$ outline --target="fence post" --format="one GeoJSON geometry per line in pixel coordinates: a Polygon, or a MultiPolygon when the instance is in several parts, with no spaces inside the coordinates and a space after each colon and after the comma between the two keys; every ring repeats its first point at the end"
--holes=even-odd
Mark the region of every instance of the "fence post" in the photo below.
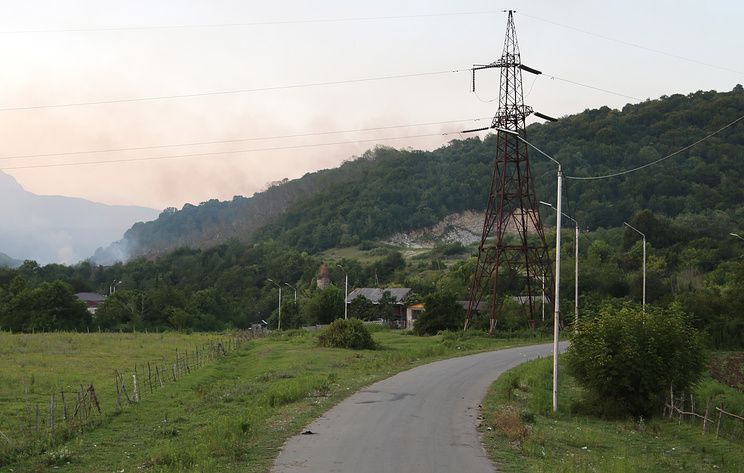
{"type": "Polygon", "coordinates": [[[120,391],[118,375],[118,371],[115,370],[115,382],[117,390],[117,400],[115,406],[115,410],[120,408],[120,391]]]}
{"type": "Polygon", "coordinates": [[[723,402],[721,402],[720,406],[718,424],[717,423],[716,437],[716,441],[719,437],[719,434],[722,420],[723,412],[723,402]]]}
{"type": "Polygon", "coordinates": [[[67,420],[66,403],[64,395],[64,390],[62,381],[60,379],[60,387],[61,395],[63,406],[63,410],[62,421],[67,420]]]}
{"type": "Polygon", "coordinates": [[[674,399],[673,384],[670,384],[670,407],[669,418],[670,422],[673,418],[674,406],[674,399]]]}
{"type": "Polygon", "coordinates": [[[685,406],[685,399],[684,390],[682,390],[680,406],[680,410],[679,425],[682,425],[683,423],[684,412],[685,406]]]}
{"type": "Polygon", "coordinates": [[[705,435],[707,430],[708,417],[710,408],[711,401],[711,397],[709,396],[705,413],[704,420],[703,431],[703,435],[705,435]]]}
{"type": "Polygon", "coordinates": [[[695,405],[694,396],[691,392],[690,396],[691,398],[691,412],[693,413],[691,421],[691,428],[694,428],[696,415],[695,414],[695,405]]]}

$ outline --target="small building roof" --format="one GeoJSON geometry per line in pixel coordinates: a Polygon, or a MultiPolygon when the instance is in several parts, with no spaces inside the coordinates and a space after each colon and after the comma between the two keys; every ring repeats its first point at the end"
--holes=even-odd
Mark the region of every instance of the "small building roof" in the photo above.
{"type": "Polygon", "coordinates": [[[377,305],[384,292],[389,292],[392,297],[396,299],[396,303],[402,305],[407,296],[413,293],[412,289],[408,288],[358,288],[349,294],[345,302],[349,304],[352,300],[361,295],[377,305]]]}
{"type": "Polygon", "coordinates": [[[87,302],[95,302],[99,303],[104,301],[107,296],[96,293],[86,292],[82,292],[80,293],[76,293],[75,295],[77,298],[87,302]]]}

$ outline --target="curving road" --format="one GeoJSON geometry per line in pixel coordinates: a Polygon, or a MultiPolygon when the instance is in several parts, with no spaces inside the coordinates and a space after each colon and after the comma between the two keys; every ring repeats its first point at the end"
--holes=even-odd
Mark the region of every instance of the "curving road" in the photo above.
{"type": "MultiPolygon", "coordinates": [[[[345,400],[309,425],[305,430],[313,433],[293,437],[286,442],[271,471],[275,473],[316,473],[335,472],[354,473],[461,472],[475,473],[496,471],[485,454],[477,435],[476,424],[480,404],[489,386],[503,372],[528,360],[552,354],[552,343],[484,353],[427,364],[399,374],[363,389],[345,400]]],[[[560,344],[561,352],[568,344],[564,342],[560,344]]]]}

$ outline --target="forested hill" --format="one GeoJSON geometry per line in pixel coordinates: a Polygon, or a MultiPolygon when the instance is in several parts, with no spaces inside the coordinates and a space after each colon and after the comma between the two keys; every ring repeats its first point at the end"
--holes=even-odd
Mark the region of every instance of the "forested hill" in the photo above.
{"type": "MultiPolygon", "coordinates": [[[[236,238],[243,241],[274,240],[308,252],[387,238],[395,232],[431,226],[453,212],[484,209],[493,169],[495,138],[454,140],[448,145],[431,152],[377,148],[335,169],[309,174],[297,180],[278,182],[250,198],[236,197],[230,202],[211,201],[164,211],[156,221],[134,225],[118,245],[133,255],[156,254],[184,245],[202,249],[236,238]]],[[[720,93],[713,91],[667,96],[615,110],[605,107],[562,118],[558,122],[528,126],[527,140],[562,163],[565,179],[568,212],[587,229],[617,227],[643,209],[671,218],[683,215],[709,215],[724,210],[728,224],[744,228],[744,119],[703,142],[660,163],[628,174],[601,180],[579,180],[570,178],[609,175],[651,163],[703,138],[744,115],[744,91],[739,84],[730,92],[720,93]]],[[[556,165],[533,150],[529,156],[538,200],[555,201],[556,165]]]]}

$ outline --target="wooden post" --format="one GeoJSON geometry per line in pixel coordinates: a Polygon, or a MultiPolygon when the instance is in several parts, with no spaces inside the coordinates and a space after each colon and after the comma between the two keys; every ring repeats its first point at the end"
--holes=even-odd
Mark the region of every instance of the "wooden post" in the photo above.
{"type": "Polygon", "coordinates": [[[740,420],[741,417],[744,416],[744,410],[742,410],[739,415],[739,418],[736,419],[735,427],[734,428],[730,439],[729,446],[732,444],[734,438],[737,431],[740,420]]]}
{"type": "Polygon", "coordinates": [[[115,381],[117,392],[117,400],[115,405],[115,409],[119,409],[119,408],[121,404],[120,399],[120,395],[119,378],[118,371],[115,370],[115,381]]]}
{"type": "Polygon", "coordinates": [[[160,385],[161,390],[163,387],[163,380],[159,372],[158,366],[156,364],[156,377],[158,378],[160,385]]]}
{"type": "Polygon", "coordinates": [[[711,399],[711,397],[709,397],[705,413],[704,420],[703,431],[703,435],[705,435],[707,430],[708,417],[710,409],[711,399]]]}
{"type": "Polygon", "coordinates": [[[670,405],[669,420],[671,421],[673,418],[674,408],[675,404],[674,403],[674,399],[673,384],[670,384],[670,405]]]}
{"type": "MultiPolygon", "coordinates": [[[[694,396],[691,392],[690,398],[691,396],[691,412],[695,413],[695,405],[694,396]]],[[[691,424],[691,428],[694,428],[695,424],[696,416],[694,415],[692,415],[691,424]]]]}
{"type": "Polygon", "coordinates": [[[88,388],[88,392],[90,393],[91,401],[91,405],[94,401],[95,402],[95,406],[99,414],[103,413],[102,412],[98,401],[93,384],[91,383],[88,388]]]}
{"type": "Polygon", "coordinates": [[[722,420],[723,412],[723,402],[721,402],[720,406],[718,423],[717,425],[716,436],[716,440],[718,440],[719,436],[720,429],[722,420]]]}
{"type": "Polygon", "coordinates": [[[135,373],[133,376],[133,394],[132,399],[135,403],[139,401],[138,390],[137,380],[137,376],[135,373]]]}
{"type": "Polygon", "coordinates": [[[679,425],[682,425],[683,423],[684,412],[685,406],[685,401],[684,390],[683,390],[681,395],[680,412],[679,421],[679,425]]]}
{"type": "Polygon", "coordinates": [[[81,399],[81,403],[83,408],[83,415],[84,413],[86,423],[89,416],[85,389],[84,389],[82,383],[80,386],[81,399]]]}
{"type": "Polygon", "coordinates": [[[60,381],[60,386],[61,394],[63,405],[63,420],[67,420],[67,415],[66,402],[64,394],[63,384],[61,380],[60,381]]]}
{"type": "Polygon", "coordinates": [[[165,381],[167,385],[168,378],[167,374],[168,372],[166,363],[163,355],[161,355],[161,358],[163,362],[163,377],[165,380],[165,381]]]}

